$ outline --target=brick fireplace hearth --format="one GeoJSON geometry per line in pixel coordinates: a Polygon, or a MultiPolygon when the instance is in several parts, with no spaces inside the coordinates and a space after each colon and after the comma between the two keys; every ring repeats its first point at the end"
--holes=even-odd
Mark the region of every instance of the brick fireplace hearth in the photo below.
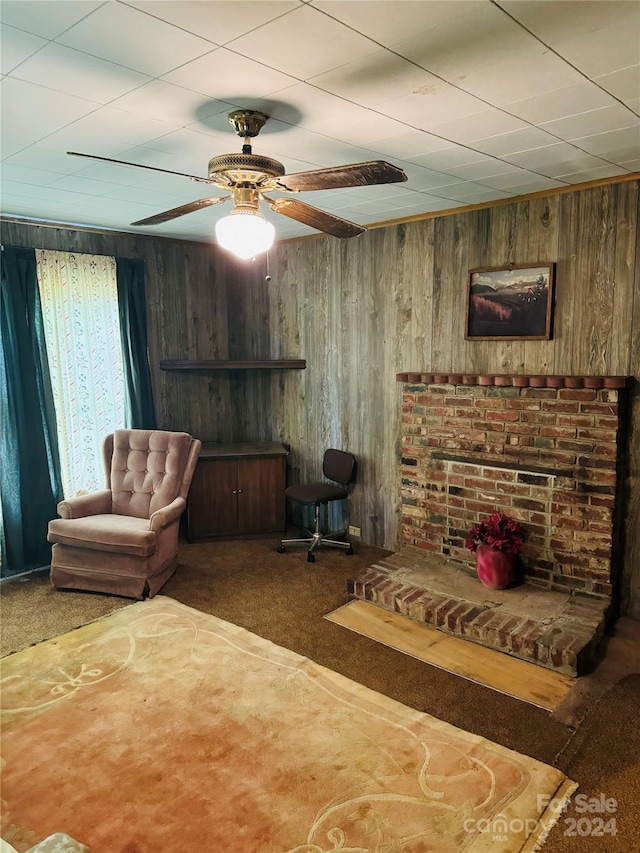
{"type": "Polygon", "coordinates": [[[442,375],[405,373],[397,375],[402,384],[400,485],[401,503],[401,550],[366,570],[348,584],[353,595],[521,658],[574,675],[590,667],[608,618],[615,610],[616,569],[619,564],[619,518],[623,478],[626,383],[625,377],[551,377],[442,375]],[[471,526],[496,508],[521,521],[526,531],[519,583],[498,593],[483,587],[475,575],[475,559],[464,544],[471,526]]]}

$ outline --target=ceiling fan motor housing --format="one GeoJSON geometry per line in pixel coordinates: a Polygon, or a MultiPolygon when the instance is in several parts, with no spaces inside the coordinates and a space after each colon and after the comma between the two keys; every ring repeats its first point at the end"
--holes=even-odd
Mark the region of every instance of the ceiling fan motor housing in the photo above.
{"type": "Polygon", "coordinates": [[[230,153],[211,158],[208,167],[209,180],[220,180],[226,185],[246,182],[260,184],[269,179],[285,175],[285,168],[280,162],[264,156],[251,154],[230,153]]]}

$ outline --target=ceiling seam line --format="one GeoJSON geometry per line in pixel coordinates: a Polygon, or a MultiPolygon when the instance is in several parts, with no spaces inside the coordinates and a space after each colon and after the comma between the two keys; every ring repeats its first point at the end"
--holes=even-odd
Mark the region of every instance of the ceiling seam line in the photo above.
{"type": "Polygon", "coordinates": [[[501,7],[498,0],[490,0],[488,1],[514,22],[518,26],[530,35],[544,47],[569,66],[585,80],[596,87],[602,92],[610,97],[627,110],[637,117],[640,117],[636,112],[623,101],[600,85],[598,82],[587,75],[578,67],[548,44],[525,25],[520,22],[509,12],[501,7]]]}

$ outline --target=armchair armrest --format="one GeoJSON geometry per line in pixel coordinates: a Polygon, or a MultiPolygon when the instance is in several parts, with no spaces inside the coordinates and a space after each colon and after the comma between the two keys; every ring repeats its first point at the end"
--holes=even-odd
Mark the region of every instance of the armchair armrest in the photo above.
{"type": "Polygon", "coordinates": [[[57,506],[57,511],[61,518],[68,519],[79,518],[94,515],[111,513],[112,503],[112,494],[111,490],[101,490],[89,494],[71,498],[59,502],[57,506]]]}
{"type": "Polygon", "coordinates": [[[186,500],[182,497],[178,496],[168,505],[157,510],[151,515],[149,522],[150,529],[156,531],[166,527],[181,516],[186,507],[186,500]]]}

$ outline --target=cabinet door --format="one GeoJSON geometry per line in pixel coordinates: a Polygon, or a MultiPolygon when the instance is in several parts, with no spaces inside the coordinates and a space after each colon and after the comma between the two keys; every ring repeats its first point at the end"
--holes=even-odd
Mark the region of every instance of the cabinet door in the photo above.
{"type": "Polygon", "coordinates": [[[192,539],[236,533],[237,529],[237,460],[213,460],[201,458],[198,462],[189,492],[188,505],[188,537],[192,539]]]}
{"type": "Polygon", "coordinates": [[[238,460],[238,532],[243,533],[265,533],[285,530],[285,467],[284,456],[238,460]]]}

